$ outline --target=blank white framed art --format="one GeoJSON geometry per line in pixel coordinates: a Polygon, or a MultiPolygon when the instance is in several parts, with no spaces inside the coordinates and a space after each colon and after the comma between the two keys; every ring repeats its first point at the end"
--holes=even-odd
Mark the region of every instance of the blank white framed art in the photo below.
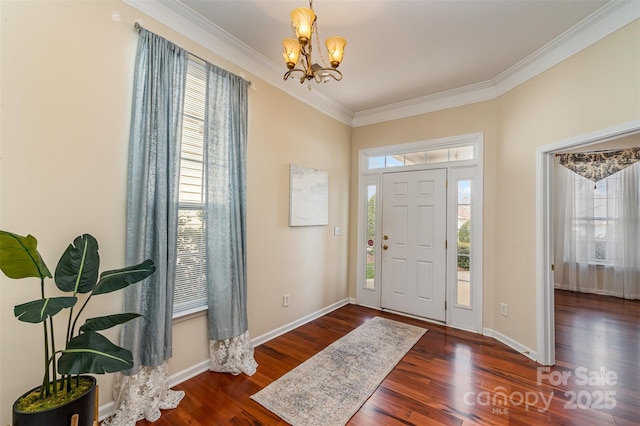
{"type": "Polygon", "coordinates": [[[290,197],[289,226],[309,226],[328,225],[328,172],[297,164],[291,162],[290,167],[290,197]]]}

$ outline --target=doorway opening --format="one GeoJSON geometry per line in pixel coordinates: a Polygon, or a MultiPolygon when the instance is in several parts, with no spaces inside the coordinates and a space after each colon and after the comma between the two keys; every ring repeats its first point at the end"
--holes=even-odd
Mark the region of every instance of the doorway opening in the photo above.
{"type": "Polygon", "coordinates": [[[573,149],[610,141],[635,134],[640,132],[640,119],[631,122],[604,129],[588,134],[538,148],[536,152],[536,172],[537,182],[536,187],[537,239],[536,243],[537,249],[536,281],[537,289],[537,361],[544,365],[555,365],[555,357],[554,273],[553,228],[553,161],[555,153],[561,150],[573,149]]]}

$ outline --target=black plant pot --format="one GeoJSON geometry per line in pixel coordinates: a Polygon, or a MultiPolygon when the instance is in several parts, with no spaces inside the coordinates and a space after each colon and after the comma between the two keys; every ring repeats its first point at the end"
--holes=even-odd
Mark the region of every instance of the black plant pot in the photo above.
{"type": "MultiPolygon", "coordinates": [[[[90,389],[78,398],[64,405],[55,408],[33,413],[28,413],[17,410],[17,399],[13,406],[12,426],[69,426],[71,423],[71,419],[74,414],[79,414],[79,426],[92,426],[94,418],[96,390],[96,381],[94,377],[90,376],[80,376],[92,381],[93,383],[90,389]]],[[[28,391],[18,399],[32,392],[28,391]]]]}

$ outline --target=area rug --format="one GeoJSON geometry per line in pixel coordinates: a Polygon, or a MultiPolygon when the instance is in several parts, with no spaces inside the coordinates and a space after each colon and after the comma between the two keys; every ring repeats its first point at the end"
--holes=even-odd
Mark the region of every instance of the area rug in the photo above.
{"type": "Polygon", "coordinates": [[[423,328],[379,317],[374,317],[252,396],[250,397],[293,426],[333,426],[344,425],[353,416],[407,352],[412,348],[427,330],[423,328]]]}

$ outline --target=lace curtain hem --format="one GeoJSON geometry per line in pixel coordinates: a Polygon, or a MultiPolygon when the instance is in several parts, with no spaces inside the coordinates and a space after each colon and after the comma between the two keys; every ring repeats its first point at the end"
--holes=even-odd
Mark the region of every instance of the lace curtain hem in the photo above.
{"type": "Polygon", "coordinates": [[[257,364],[254,358],[254,349],[248,331],[241,335],[230,339],[220,340],[210,340],[210,370],[216,372],[229,373],[235,375],[242,373],[251,376],[256,372],[257,364]]]}
{"type": "Polygon", "coordinates": [[[159,367],[142,367],[136,375],[128,376],[121,373],[116,374],[114,389],[114,396],[116,407],[114,415],[104,421],[102,426],[134,426],[137,421],[145,419],[150,422],[155,422],[161,417],[161,410],[176,408],[185,395],[184,391],[173,391],[169,389],[168,366],[166,362],[159,367]]]}

